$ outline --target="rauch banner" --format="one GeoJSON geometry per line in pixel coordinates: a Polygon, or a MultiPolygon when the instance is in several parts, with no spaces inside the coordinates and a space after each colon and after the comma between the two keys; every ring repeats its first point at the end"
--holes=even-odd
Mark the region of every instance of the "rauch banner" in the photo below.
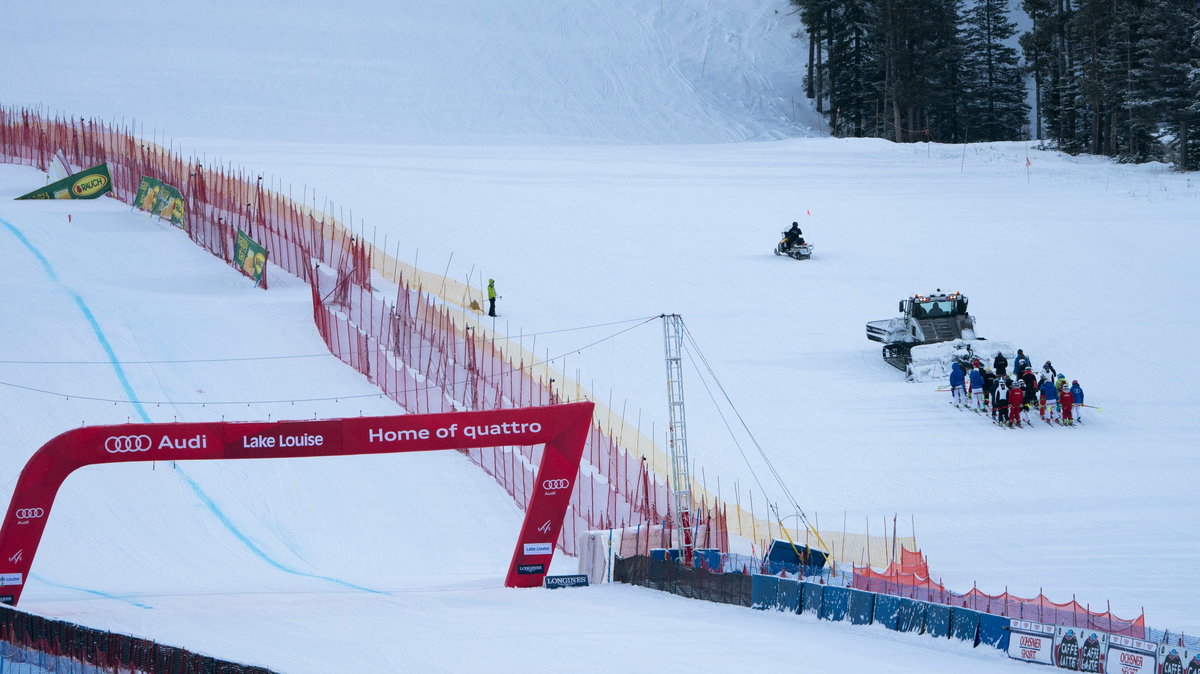
{"type": "Polygon", "coordinates": [[[112,181],[107,164],[101,164],[52,183],[44,187],[21,196],[16,199],[93,199],[112,191],[112,181]]]}

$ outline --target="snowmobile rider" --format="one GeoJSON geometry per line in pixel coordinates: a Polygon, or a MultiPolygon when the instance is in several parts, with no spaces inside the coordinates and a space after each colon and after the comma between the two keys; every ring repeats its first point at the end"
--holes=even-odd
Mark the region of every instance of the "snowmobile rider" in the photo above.
{"type": "Polygon", "coordinates": [[[798,244],[802,246],[805,242],[802,236],[802,232],[797,222],[794,221],[789,229],[784,232],[784,246],[786,250],[798,244]]]}

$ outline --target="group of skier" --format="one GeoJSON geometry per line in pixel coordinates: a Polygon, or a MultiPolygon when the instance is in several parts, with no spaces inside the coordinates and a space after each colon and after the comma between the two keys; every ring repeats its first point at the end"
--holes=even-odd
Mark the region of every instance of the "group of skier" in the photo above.
{"type": "Polygon", "coordinates": [[[1032,422],[1032,413],[1035,406],[1041,419],[1047,422],[1070,426],[1082,421],[1081,411],[1084,404],[1084,392],[1076,379],[1069,382],[1064,375],[1057,372],[1050,361],[1046,361],[1039,372],[1034,373],[1030,360],[1022,350],[1017,350],[1010,376],[1007,358],[1000,352],[989,367],[976,358],[966,363],[954,362],[950,376],[950,388],[954,404],[959,407],[971,408],[980,413],[988,413],[997,425],[1020,428],[1023,419],[1027,424],[1032,422]]]}

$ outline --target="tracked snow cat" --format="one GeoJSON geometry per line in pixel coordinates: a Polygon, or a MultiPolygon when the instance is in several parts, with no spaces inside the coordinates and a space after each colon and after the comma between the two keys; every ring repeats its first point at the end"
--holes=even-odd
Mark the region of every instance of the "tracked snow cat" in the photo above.
{"type": "Polygon", "coordinates": [[[883,343],[882,350],[884,361],[905,372],[908,381],[931,381],[947,377],[954,361],[966,363],[977,357],[989,364],[998,351],[1009,351],[1001,344],[988,342],[976,337],[974,318],[967,312],[968,298],[958,292],[944,293],[939,290],[928,295],[915,295],[899,302],[900,316],[891,319],[868,322],[865,327],[868,340],[883,343]]]}

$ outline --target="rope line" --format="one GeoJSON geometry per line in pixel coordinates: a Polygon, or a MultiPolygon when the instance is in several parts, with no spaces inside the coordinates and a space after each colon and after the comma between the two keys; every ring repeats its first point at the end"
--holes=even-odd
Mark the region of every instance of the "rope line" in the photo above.
{"type": "MultiPolygon", "coordinates": [[[[0,380],[1,386],[61,397],[116,404],[129,403],[151,404],[155,405],[196,406],[243,405],[320,402],[375,398],[383,398],[387,396],[384,392],[323,397],[269,400],[213,401],[140,400],[124,399],[117,399],[66,393],[33,387],[0,380]]],[[[635,329],[658,318],[658,315],[642,319],[634,319],[601,325],[610,325],[638,320],[643,321],[583,346],[568,350],[554,357],[488,376],[480,375],[482,379],[493,380],[555,361],[567,355],[578,353],[615,338],[620,335],[635,329]]],[[[413,393],[436,389],[445,389],[445,386],[426,386],[412,389],[413,393]]],[[[461,380],[449,383],[450,387],[466,384],[470,380],[461,380]]]]}
{"type": "MultiPolygon", "coordinates": [[[[328,357],[335,357],[333,353],[327,351],[322,353],[264,356],[216,358],[150,360],[135,361],[131,360],[120,360],[122,365],[180,364],[261,361],[328,357]]],[[[507,337],[493,336],[494,340],[511,340],[557,333],[576,331],[647,320],[646,316],[618,321],[524,334],[517,337],[507,337]]],[[[111,365],[109,360],[44,360],[0,360],[0,364],[19,365],[111,365]]],[[[370,354],[382,351],[380,348],[367,349],[370,354]]]]}

